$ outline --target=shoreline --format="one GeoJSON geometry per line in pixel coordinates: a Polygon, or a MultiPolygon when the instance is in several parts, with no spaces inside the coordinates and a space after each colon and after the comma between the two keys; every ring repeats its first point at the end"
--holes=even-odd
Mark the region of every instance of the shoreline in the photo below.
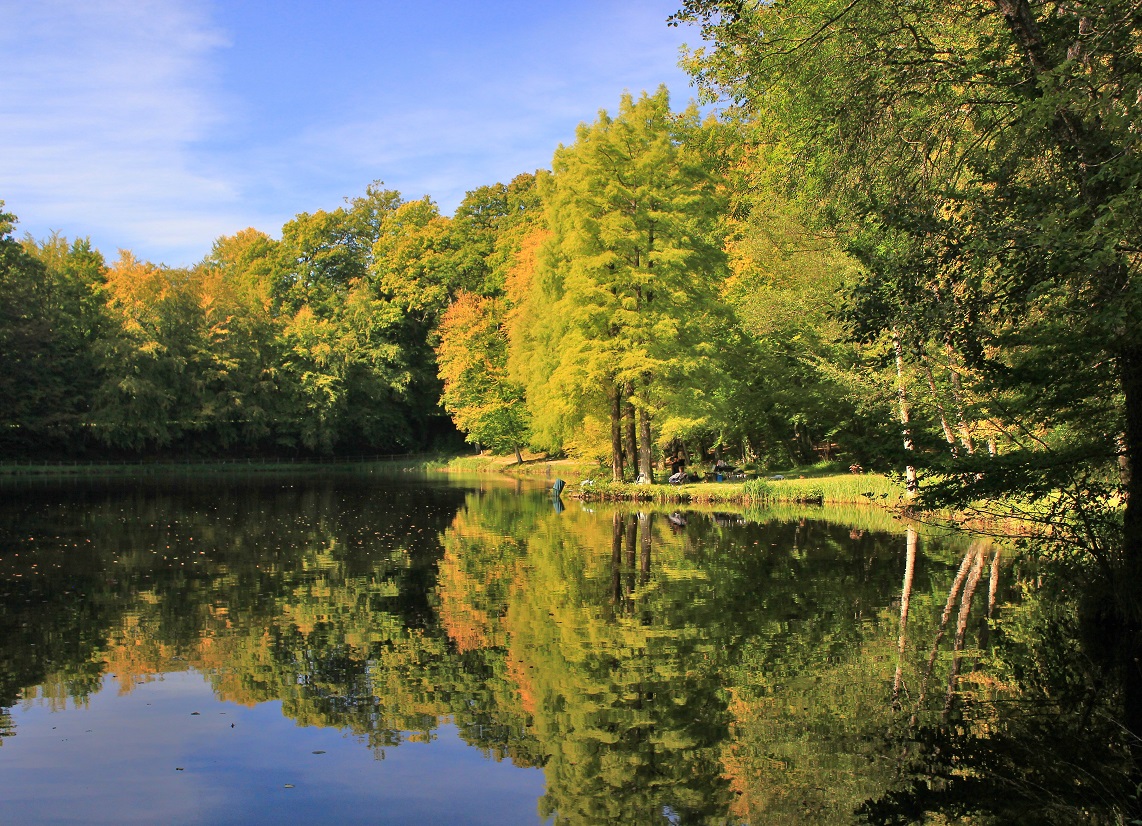
{"type": "Polygon", "coordinates": [[[903,504],[905,488],[887,477],[873,474],[829,473],[806,476],[799,474],[797,478],[764,478],[715,482],[699,482],[674,485],[663,482],[652,484],[620,483],[594,480],[600,469],[592,464],[574,460],[547,460],[541,456],[527,457],[522,465],[515,462],[513,457],[481,456],[456,457],[436,469],[442,472],[484,473],[514,477],[563,479],[565,486],[562,496],[580,501],[637,501],[670,504],[735,504],[745,506],[774,502],[798,504],[869,504],[892,510],[903,504]]]}
{"type": "Polygon", "coordinates": [[[94,479],[190,475],[292,472],[307,468],[325,470],[346,470],[365,467],[386,466],[395,469],[423,469],[442,459],[441,455],[432,453],[314,458],[276,458],[221,459],[215,458],[156,459],[131,461],[56,461],[0,462],[0,481],[43,479],[94,479]]]}

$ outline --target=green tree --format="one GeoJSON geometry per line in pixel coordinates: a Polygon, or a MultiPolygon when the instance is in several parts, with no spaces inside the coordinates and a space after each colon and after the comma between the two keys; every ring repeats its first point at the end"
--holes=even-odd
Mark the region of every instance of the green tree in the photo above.
{"type": "Polygon", "coordinates": [[[843,450],[853,451],[858,437],[855,404],[866,402],[869,396],[852,386],[858,353],[852,345],[843,342],[844,332],[835,316],[841,305],[840,289],[857,271],[858,263],[843,252],[836,237],[801,220],[797,206],[780,189],[751,124],[726,122],[723,138],[735,145],[731,204],[726,243],[730,274],[723,288],[723,299],[732,310],[746,338],[736,355],[733,388],[727,416],[715,438],[729,446],[744,443],[743,452],[780,465],[810,463],[820,457],[813,450],[819,443],[840,440],[843,450]]]}
{"type": "Polygon", "coordinates": [[[284,319],[281,336],[281,383],[291,401],[294,438],[307,448],[323,452],[363,448],[403,450],[426,445],[432,437],[430,424],[440,419],[439,386],[428,340],[434,317],[447,296],[437,273],[447,260],[438,252],[448,224],[429,200],[404,203],[399,194],[373,183],[364,196],[350,200],[347,208],[299,216],[284,227],[279,249],[277,302],[284,319]]]}
{"type": "Polygon", "coordinates": [[[455,278],[459,288],[481,296],[498,297],[505,293],[509,276],[522,249],[523,238],[543,220],[543,209],[536,187],[537,175],[524,173],[516,176],[508,185],[498,183],[468,192],[452,217],[450,229],[456,251],[454,257],[455,278]]]}
{"type": "Polygon", "coordinates": [[[1098,563],[1115,593],[1116,610],[1135,628],[1142,618],[1136,585],[1142,573],[1142,477],[1136,470],[1142,435],[1142,292],[1138,275],[1142,207],[1136,194],[1142,164],[1137,148],[1142,64],[1138,56],[1142,11],[1130,2],[1036,5],[1020,0],[864,4],[813,0],[737,3],[687,2],[677,19],[700,21],[714,48],[692,55],[691,67],[707,88],[726,92],[769,128],[800,191],[818,195],[867,271],[853,291],[851,325],[859,339],[897,335],[910,359],[947,348],[972,382],[983,416],[997,422],[1004,438],[994,462],[962,450],[953,462],[947,451],[916,456],[946,475],[947,483],[929,486],[928,500],[939,505],[991,499],[1030,503],[1051,522],[1061,551],[1079,550],[1098,563]]]}
{"type": "Polygon", "coordinates": [[[476,297],[468,293],[462,293],[445,313],[441,321],[436,356],[443,387],[442,403],[459,429],[466,434],[469,441],[485,445],[498,452],[514,451],[518,463],[523,463],[520,448],[527,441],[529,430],[523,388],[507,376],[508,339],[504,327],[505,313],[503,300],[476,297]]]}
{"type": "Polygon", "coordinates": [[[210,254],[200,267],[203,284],[203,308],[205,313],[212,359],[206,381],[211,397],[208,402],[218,444],[227,447],[238,444],[251,448],[268,445],[289,430],[287,423],[295,413],[287,407],[280,381],[282,319],[275,313],[273,293],[279,277],[276,242],[265,234],[251,228],[217,240],[210,254]]]}
{"type": "Polygon", "coordinates": [[[622,419],[625,399],[637,410],[640,445],[637,469],[650,479],[654,438],[669,440],[702,427],[716,410],[714,390],[721,381],[715,333],[728,320],[717,301],[717,282],[724,274],[724,259],[716,232],[723,198],[709,159],[698,149],[702,126],[695,105],[676,115],[670,111],[668,93],[663,86],[653,96],[623,97],[616,118],[602,112],[595,124],[580,126],[575,144],[556,150],[553,175],[539,181],[552,235],[541,258],[530,301],[548,309],[529,312],[535,326],[528,337],[547,354],[535,359],[528,384],[528,403],[539,429],[539,440],[550,445],[579,441],[580,449],[602,443],[609,422],[609,451],[614,479],[623,479],[622,419]]]}
{"type": "Polygon", "coordinates": [[[57,234],[40,243],[28,238],[22,244],[11,237],[16,217],[4,211],[0,203],[0,383],[0,453],[18,453],[81,450],[88,438],[90,412],[100,373],[99,341],[107,329],[101,303],[105,268],[102,258],[85,239],[70,243],[57,234]]]}
{"type": "Polygon", "coordinates": [[[509,341],[519,305],[530,288],[530,271],[533,267],[537,230],[544,220],[533,174],[520,174],[508,185],[498,184],[469,192],[448,226],[454,249],[452,260],[459,292],[453,292],[432,335],[439,377],[443,383],[441,402],[468,440],[489,447],[498,452],[514,452],[521,462],[520,447],[529,442],[530,431],[523,386],[509,370],[509,341]]]}
{"type": "Polygon", "coordinates": [[[194,272],[157,266],[137,259],[129,252],[121,249],[119,258],[108,270],[108,309],[116,326],[106,345],[105,374],[97,398],[95,421],[100,438],[111,446],[139,451],[172,446],[206,426],[203,417],[205,363],[210,359],[206,324],[194,272]]]}

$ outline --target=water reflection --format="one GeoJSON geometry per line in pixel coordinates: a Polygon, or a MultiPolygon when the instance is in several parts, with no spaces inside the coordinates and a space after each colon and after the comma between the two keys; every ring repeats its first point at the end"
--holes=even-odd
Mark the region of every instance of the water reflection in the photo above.
{"type": "Polygon", "coordinates": [[[31,490],[7,497],[0,512],[0,736],[22,737],[8,709],[34,699],[45,706],[85,705],[111,679],[126,696],[161,675],[194,671],[206,675],[216,700],[252,708],[272,701],[301,726],[342,729],[382,759],[405,742],[431,742],[446,729],[492,760],[542,769],[547,782],[536,816],[562,823],[818,823],[923,821],[929,812],[978,823],[1112,821],[1134,805],[1116,685],[1077,655],[1074,599],[1051,586],[1051,572],[1011,567],[998,545],[925,535],[878,512],[737,512],[568,505],[560,511],[545,490],[342,477],[321,480],[31,490]]]}

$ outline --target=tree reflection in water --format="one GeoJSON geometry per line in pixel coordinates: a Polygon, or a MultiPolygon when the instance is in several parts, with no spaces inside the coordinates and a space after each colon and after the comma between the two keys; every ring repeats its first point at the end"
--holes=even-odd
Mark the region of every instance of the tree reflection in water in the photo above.
{"type": "MultiPolygon", "coordinates": [[[[249,704],[275,700],[301,725],[340,727],[381,756],[406,740],[431,740],[442,721],[454,721],[464,740],[493,759],[544,768],[548,785],[538,810],[560,823],[1122,822],[1136,808],[1130,738],[1123,732],[1123,673],[1113,656],[1092,660],[1072,578],[992,544],[926,534],[873,511],[665,512],[634,506],[553,509],[546,495],[486,485],[397,484],[345,477],[214,486],[163,484],[146,487],[48,488],[11,493],[0,508],[0,708],[34,696],[50,704],[83,703],[113,673],[124,691],[161,673],[192,668],[208,676],[219,698],[249,704]]],[[[6,712],[0,714],[0,736],[20,736],[6,712]]]]}

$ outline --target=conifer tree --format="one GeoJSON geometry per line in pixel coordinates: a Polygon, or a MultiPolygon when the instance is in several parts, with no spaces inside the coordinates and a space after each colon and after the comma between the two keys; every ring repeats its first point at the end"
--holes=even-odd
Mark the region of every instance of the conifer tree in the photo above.
{"type": "Polygon", "coordinates": [[[623,476],[621,422],[624,402],[634,404],[639,420],[638,474],[652,478],[652,442],[682,435],[701,426],[714,409],[715,389],[720,380],[715,331],[724,324],[715,286],[723,274],[724,260],[716,235],[722,200],[717,177],[697,144],[703,128],[696,107],[672,114],[667,90],[663,86],[653,95],[623,96],[616,117],[602,111],[595,123],[579,127],[575,144],[556,150],[553,175],[539,182],[552,234],[541,257],[533,296],[548,308],[533,318],[532,342],[544,351],[528,383],[528,397],[539,440],[585,447],[609,432],[612,475],[618,481],[623,476]]]}

